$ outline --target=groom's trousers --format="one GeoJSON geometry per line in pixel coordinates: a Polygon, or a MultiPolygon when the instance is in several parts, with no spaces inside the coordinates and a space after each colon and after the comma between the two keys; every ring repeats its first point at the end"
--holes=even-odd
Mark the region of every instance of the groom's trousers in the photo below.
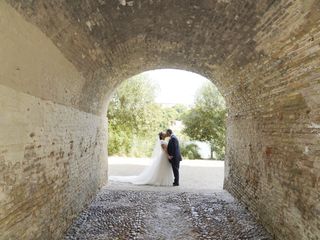
{"type": "Polygon", "coordinates": [[[180,161],[178,160],[179,161],[172,160],[172,163],[171,161],[174,177],[174,184],[179,184],[179,173],[180,161]]]}

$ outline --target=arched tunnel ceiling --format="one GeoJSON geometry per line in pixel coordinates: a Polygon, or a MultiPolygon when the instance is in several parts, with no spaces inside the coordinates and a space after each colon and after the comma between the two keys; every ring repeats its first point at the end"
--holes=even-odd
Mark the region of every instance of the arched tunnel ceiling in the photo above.
{"type": "MultiPolygon", "coordinates": [[[[124,0],[68,1],[56,0],[52,1],[38,0],[31,1],[17,0],[6,0],[21,14],[43,31],[86,79],[82,92],[82,98],[78,107],[85,111],[98,113],[103,111],[107,97],[121,81],[131,76],[147,70],[158,68],[178,68],[196,72],[205,76],[214,81],[225,96],[233,89],[236,81],[230,77],[229,72],[240,69],[253,62],[258,62],[267,54],[263,48],[257,46],[256,36],[266,29],[271,33],[268,28],[268,18],[262,20],[269,10],[276,11],[277,6],[281,5],[280,17],[284,10],[294,4],[290,1],[270,0],[263,0],[259,1],[251,0],[236,1],[222,0],[178,0],[172,1],[150,0],[140,0],[128,1],[124,0]]],[[[303,3],[300,8],[310,8],[311,4],[303,3]]],[[[260,38],[269,38],[262,34],[260,38]]]]}

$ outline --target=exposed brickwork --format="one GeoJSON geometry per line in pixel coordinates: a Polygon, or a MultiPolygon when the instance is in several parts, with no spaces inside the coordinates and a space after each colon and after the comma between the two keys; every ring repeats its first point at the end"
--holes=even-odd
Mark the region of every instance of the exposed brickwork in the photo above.
{"type": "MultiPolygon", "coordinates": [[[[225,188],[244,202],[277,239],[316,239],[320,237],[319,221],[320,203],[319,199],[320,185],[320,60],[320,0],[248,0],[240,1],[218,0],[181,0],[85,1],[6,0],[28,23],[40,30],[50,39],[57,49],[47,52],[51,55],[59,51],[64,57],[63,64],[69,72],[68,77],[58,76],[59,68],[53,64],[55,71],[49,72],[43,78],[40,63],[34,66],[34,72],[17,75],[17,59],[1,64],[5,76],[10,76],[14,81],[0,77],[1,84],[21,92],[62,105],[73,110],[64,112],[66,117],[78,108],[80,115],[72,126],[75,132],[82,132],[74,127],[79,123],[83,127],[83,116],[89,117],[96,128],[96,115],[103,115],[106,111],[108,99],[118,84],[127,78],[143,71],[158,68],[178,68],[196,72],[212,79],[225,97],[229,110],[225,188]],[[23,75],[37,77],[25,84],[23,75]],[[82,77],[72,74],[77,70],[82,77]],[[60,81],[51,79],[65,79],[60,81]]],[[[12,34],[22,31],[20,23],[13,23],[4,17],[12,25],[10,29],[17,29],[12,34]]],[[[84,128],[83,136],[95,136],[96,131],[84,128]]],[[[87,172],[93,172],[93,165],[86,165],[78,169],[87,172]]],[[[31,138],[37,138],[39,133],[34,130],[25,133],[31,138]]],[[[10,44],[5,53],[9,55],[16,48],[10,44]]],[[[55,223],[42,225],[39,221],[34,225],[56,227],[55,223]]],[[[44,137],[40,140],[46,146],[51,142],[44,137]]],[[[51,63],[62,62],[60,58],[53,58],[51,63]]],[[[31,148],[24,158],[34,155],[31,148]]],[[[50,157],[51,147],[47,147],[46,156],[50,157]]],[[[12,221],[12,232],[16,227],[16,221],[12,221]]],[[[5,183],[9,183],[12,179],[7,177],[5,183]]],[[[43,112],[38,116],[45,116],[48,112],[43,112]]],[[[91,194],[98,188],[92,187],[91,194]]],[[[42,235],[47,231],[43,226],[42,235]]],[[[8,14],[0,11],[3,17],[8,14]]],[[[99,149],[106,147],[101,143],[99,149]]],[[[32,40],[26,46],[32,46],[32,40]]]]}
{"type": "Polygon", "coordinates": [[[74,217],[79,213],[106,180],[106,159],[102,148],[105,144],[106,133],[102,131],[101,125],[105,123],[105,119],[75,110],[23,94],[5,87],[0,87],[1,100],[0,98],[1,111],[6,113],[1,116],[0,161],[0,183],[1,197],[0,210],[0,239],[58,239],[74,217]]]}
{"type": "Polygon", "coordinates": [[[133,5],[129,4],[123,5],[118,0],[110,1],[49,1],[41,0],[29,2],[13,0],[8,0],[27,20],[35,24],[52,40],[65,56],[87,79],[82,95],[82,100],[78,107],[86,111],[100,113],[106,110],[105,101],[117,84],[131,76],[155,68],[179,68],[197,72],[212,79],[216,79],[216,84],[220,86],[223,92],[225,86],[232,84],[233,79],[221,80],[216,77],[215,68],[220,66],[228,59],[237,67],[245,65],[252,59],[259,59],[261,54],[256,51],[255,28],[260,19],[274,1],[270,0],[252,1],[253,0],[236,1],[232,4],[227,1],[214,1],[176,0],[172,2],[166,1],[132,1],[133,5]]]}
{"type": "Polygon", "coordinates": [[[106,136],[106,125],[105,118],[70,107],[70,102],[76,100],[74,93],[75,89],[80,88],[75,83],[81,84],[82,78],[72,66],[43,34],[21,21],[10,9],[0,2],[0,95],[0,240],[17,239],[59,239],[65,230],[84,207],[90,201],[97,191],[107,181],[106,136]],[[29,95],[35,91],[40,94],[39,98],[29,95]],[[53,101],[64,101],[64,105],[58,104],[53,101]],[[29,93],[22,93],[19,89],[29,93]],[[43,100],[50,97],[51,100],[43,100]]]}
{"type": "Polygon", "coordinates": [[[256,63],[251,63],[241,70],[236,77],[240,83],[236,89],[243,94],[232,93],[232,99],[230,106],[228,125],[228,167],[225,185],[227,189],[246,203],[264,223],[267,228],[279,239],[317,239],[320,235],[319,220],[319,206],[320,177],[319,173],[320,155],[320,84],[320,40],[319,13],[319,1],[315,1],[313,5],[306,1],[303,6],[297,1],[288,2],[284,1],[272,7],[258,26],[259,31],[256,37],[257,43],[257,48],[263,50],[264,56],[262,60],[256,63]]]}

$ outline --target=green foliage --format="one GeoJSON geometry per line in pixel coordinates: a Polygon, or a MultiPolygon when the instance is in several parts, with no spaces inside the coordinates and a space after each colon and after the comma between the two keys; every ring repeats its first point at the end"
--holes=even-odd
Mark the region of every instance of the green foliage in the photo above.
{"type": "Polygon", "coordinates": [[[185,105],[179,104],[176,105],[171,108],[173,112],[174,110],[176,114],[175,116],[175,120],[180,121],[182,120],[182,116],[188,111],[188,109],[185,105]]]}
{"type": "MultiPolygon", "coordinates": [[[[143,75],[139,75],[126,81],[118,88],[110,102],[107,115],[109,122],[109,138],[108,151],[110,155],[134,155],[137,151],[133,149],[138,138],[142,140],[150,137],[150,135],[156,136],[156,132],[154,131],[159,125],[157,118],[156,119],[157,112],[160,113],[159,108],[154,102],[155,94],[155,86],[150,81],[146,81],[143,75]]],[[[144,145],[144,154],[150,154],[153,142],[151,141],[146,145],[144,145]]]]}
{"type": "Polygon", "coordinates": [[[109,138],[108,151],[110,155],[119,155],[139,157],[149,156],[153,149],[155,140],[160,130],[164,130],[174,122],[178,118],[179,118],[185,109],[183,106],[175,106],[171,108],[163,108],[158,104],[155,103],[156,85],[146,79],[146,75],[142,74],[127,80],[118,88],[110,102],[107,115],[109,123],[109,138]]]}
{"type": "Polygon", "coordinates": [[[191,109],[182,117],[185,127],[183,132],[191,138],[189,139],[207,142],[210,144],[211,150],[211,158],[213,158],[213,153],[215,153],[217,159],[224,159],[225,149],[225,126],[226,112],[224,100],[214,85],[208,83],[203,86],[197,94],[195,106],[191,109]]]}
{"type": "Polygon", "coordinates": [[[208,142],[211,147],[211,157],[214,151],[216,156],[219,160],[224,158],[225,140],[225,119],[226,113],[224,100],[215,87],[211,84],[206,85],[201,88],[197,95],[194,107],[189,110],[183,105],[178,105],[164,108],[155,103],[156,86],[151,81],[147,81],[146,75],[139,75],[126,81],[118,88],[110,102],[107,115],[109,122],[109,139],[108,150],[110,155],[119,155],[141,157],[150,156],[156,138],[159,131],[164,130],[171,125],[177,120],[182,120],[185,126],[184,131],[178,134],[181,141],[181,151],[184,158],[195,159],[200,159],[199,149],[196,144],[183,144],[191,140],[196,140],[208,142]]]}
{"type": "Polygon", "coordinates": [[[185,158],[190,159],[201,159],[201,156],[199,152],[199,146],[194,143],[184,144],[186,143],[181,143],[180,146],[181,155],[185,158]]]}

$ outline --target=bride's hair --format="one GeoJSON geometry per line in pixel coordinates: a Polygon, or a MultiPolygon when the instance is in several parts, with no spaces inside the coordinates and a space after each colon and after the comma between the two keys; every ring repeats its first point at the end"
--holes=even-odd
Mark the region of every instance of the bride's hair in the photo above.
{"type": "Polygon", "coordinates": [[[161,131],[158,135],[160,140],[163,140],[163,137],[164,133],[162,132],[161,131]]]}

